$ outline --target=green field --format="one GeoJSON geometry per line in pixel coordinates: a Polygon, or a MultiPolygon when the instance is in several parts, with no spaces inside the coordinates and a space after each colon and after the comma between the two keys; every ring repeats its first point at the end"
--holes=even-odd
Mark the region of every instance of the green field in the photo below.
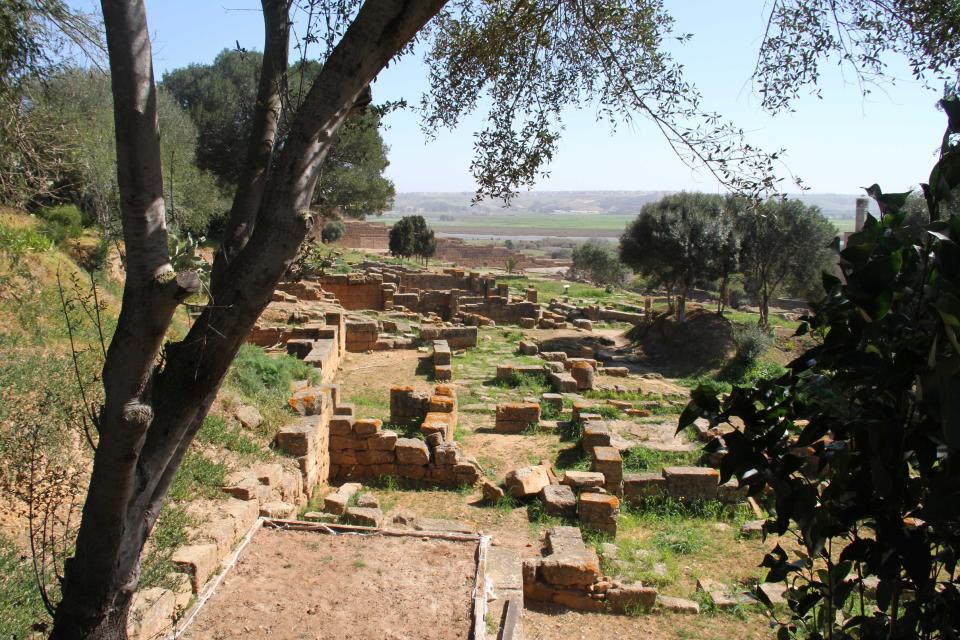
{"type": "MultiPolygon", "coordinates": [[[[462,215],[454,214],[428,216],[428,224],[439,231],[454,234],[487,234],[495,236],[558,236],[619,237],[627,224],[635,218],[635,214],[565,213],[539,213],[517,212],[501,214],[474,214],[462,215]]],[[[840,234],[854,230],[854,219],[830,219],[840,234]]],[[[388,225],[395,221],[392,217],[385,217],[384,220],[388,225]]]]}

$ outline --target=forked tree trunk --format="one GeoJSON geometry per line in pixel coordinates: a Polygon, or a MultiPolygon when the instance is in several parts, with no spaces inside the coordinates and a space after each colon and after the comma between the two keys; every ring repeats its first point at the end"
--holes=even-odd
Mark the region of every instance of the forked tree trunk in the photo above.
{"type": "MultiPolygon", "coordinates": [[[[116,129],[121,215],[128,262],[121,312],[102,372],[106,400],[99,414],[99,441],[73,558],[66,563],[62,599],[55,616],[51,638],[125,639],[128,610],[139,579],[140,555],[176,471],[211,404],[234,357],[305,238],[311,219],[307,213],[319,169],[337,129],[365,96],[370,82],[444,4],[445,0],[368,0],[324,65],[293,122],[282,152],[273,161],[255,207],[254,224],[244,223],[231,260],[223,264],[210,285],[214,304],[206,307],[182,341],[165,345],[162,368],[158,357],[176,305],[200,287],[196,273],[174,274],[168,255],[151,51],[143,0],[102,0],[110,58],[116,129]]],[[[271,29],[271,20],[287,19],[290,0],[262,0],[267,28],[266,47],[286,65],[286,41],[271,29]]],[[[256,163],[263,145],[251,144],[247,163],[256,163]]],[[[251,205],[248,199],[230,215],[248,215],[251,205]]]]}

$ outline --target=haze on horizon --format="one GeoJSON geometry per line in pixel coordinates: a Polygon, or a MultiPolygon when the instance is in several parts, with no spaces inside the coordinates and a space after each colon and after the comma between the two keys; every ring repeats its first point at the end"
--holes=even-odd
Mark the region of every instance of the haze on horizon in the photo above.
{"type": "MultiPolygon", "coordinates": [[[[750,141],[768,150],[786,148],[783,190],[796,193],[790,178],[797,175],[814,194],[860,194],[862,187],[877,182],[888,192],[911,189],[928,175],[944,127],[944,116],[935,107],[941,92],[913,80],[905,63],[896,61],[889,70],[900,79],[895,84],[875,87],[864,97],[849,68],[825,67],[819,87],[822,100],[808,94],[795,103],[795,112],[771,116],[762,110],[750,81],[769,6],[763,1],[720,3],[702,0],[666,3],[676,20],[676,32],[695,34],[691,42],[673,47],[676,58],[685,64],[688,77],[702,93],[704,105],[747,130],[750,141]]],[[[715,179],[703,170],[687,168],[673,153],[653,124],[641,119],[616,129],[595,120],[595,113],[565,111],[565,131],[546,178],[539,180],[534,191],[719,191],[715,179]]],[[[375,102],[405,99],[412,107],[386,116],[383,135],[390,148],[387,176],[394,181],[398,193],[425,192],[472,192],[476,188],[469,169],[473,151],[473,133],[481,127],[486,111],[484,104],[455,131],[442,131],[429,143],[422,132],[416,106],[428,82],[419,50],[387,68],[372,86],[375,102]]],[[[192,63],[209,63],[221,50],[239,45],[251,51],[262,47],[262,24],[256,0],[196,3],[192,0],[147,0],[157,74],[192,63]]],[[[72,0],[75,6],[90,9],[90,0],[72,0]]]]}

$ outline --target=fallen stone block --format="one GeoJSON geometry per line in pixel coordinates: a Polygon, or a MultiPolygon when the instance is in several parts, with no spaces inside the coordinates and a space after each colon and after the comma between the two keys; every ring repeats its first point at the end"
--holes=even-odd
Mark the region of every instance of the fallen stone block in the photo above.
{"type": "Polygon", "coordinates": [[[532,356],[537,354],[539,349],[536,343],[529,341],[521,341],[519,344],[519,350],[521,354],[526,355],[532,356]]]}
{"type": "Polygon", "coordinates": [[[361,489],[362,485],[358,483],[344,483],[337,491],[327,495],[324,500],[324,510],[332,514],[341,515],[345,512],[350,499],[361,489]]]}
{"type": "Polygon", "coordinates": [[[748,538],[758,537],[762,536],[765,522],[765,520],[763,519],[749,521],[743,524],[741,528],[741,535],[748,538]]]}
{"type": "Polygon", "coordinates": [[[574,319],[573,322],[574,327],[586,331],[593,331],[593,326],[592,321],[587,319],[574,319]]]}
{"type": "Polygon", "coordinates": [[[605,476],[607,490],[618,493],[622,493],[623,475],[623,465],[622,458],[619,451],[613,447],[605,447],[601,446],[592,448],[592,471],[601,473],[605,476]]]}
{"type": "Polygon", "coordinates": [[[549,375],[550,382],[555,392],[560,393],[574,393],[578,390],[577,381],[568,373],[564,372],[560,373],[556,372],[551,372],[549,375]]]}
{"type": "Polygon", "coordinates": [[[453,376],[453,370],[452,365],[437,365],[434,369],[434,379],[437,381],[451,381],[453,376]]]}
{"type": "Polygon", "coordinates": [[[694,601],[677,597],[670,596],[658,595],[656,601],[659,606],[664,609],[675,613],[696,614],[700,614],[700,609],[699,604],[694,601]]]}
{"type": "Polygon", "coordinates": [[[603,422],[591,421],[584,425],[581,441],[581,448],[585,451],[590,451],[596,447],[610,447],[611,443],[611,433],[603,422]]]}
{"type": "Polygon", "coordinates": [[[648,611],[656,604],[658,593],[656,589],[651,587],[644,587],[638,583],[631,585],[626,585],[622,587],[609,589],[606,593],[606,602],[611,611],[617,613],[635,613],[639,611],[648,611]]]}
{"type": "Polygon", "coordinates": [[[499,486],[488,479],[484,479],[481,484],[481,491],[485,502],[492,503],[496,503],[505,496],[504,490],[499,486]]]}
{"type": "Polygon", "coordinates": [[[501,433],[519,433],[540,421],[540,404],[532,402],[499,403],[496,408],[496,414],[494,430],[501,433]]]}
{"type": "Polygon", "coordinates": [[[541,397],[541,405],[545,407],[550,407],[550,409],[558,415],[563,412],[563,395],[556,393],[544,393],[541,397]]]}
{"type": "Polygon", "coordinates": [[[345,523],[361,526],[376,527],[381,527],[383,522],[384,514],[379,508],[372,508],[356,506],[357,507],[349,507],[346,511],[344,518],[345,523]]]}
{"type": "Polygon", "coordinates": [[[572,489],[566,485],[562,485],[551,484],[543,487],[540,493],[540,498],[543,503],[545,513],[552,516],[565,517],[573,516],[576,512],[577,504],[577,499],[572,489]]]}
{"type": "Polygon", "coordinates": [[[570,374],[576,382],[578,390],[582,391],[593,389],[594,385],[595,368],[586,362],[575,362],[570,370],[570,374]]]}
{"type": "Polygon", "coordinates": [[[587,527],[615,535],[620,509],[620,504],[616,496],[606,494],[583,492],[580,496],[578,511],[580,522],[587,527]]]}
{"type": "Polygon", "coordinates": [[[542,466],[536,465],[537,466],[525,467],[513,470],[508,473],[505,478],[505,484],[509,493],[516,497],[524,497],[536,495],[541,491],[543,487],[550,484],[549,476],[546,469],[542,466]]]}
{"type": "Polygon", "coordinates": [[[604,374],[613,377],[629,377],[629,369],[626,367],[604,367],[602,371],[604,374]]]}
{"type": "Polygon", "coordinates": [[[605,479],[602,473],[597,472],[575,471],[569,470],[565,472],[561,483],[570,487],[576,490],[581,490],[587,488],[596,488],[603,487],[605,483],[605,479]]]}
{"type": "Polygon", "coordinates": [[[241,405],[235,410],[234,415],[243,428],[250,430],[255,429],[261,425],[263,421],[263,417],[257,408],[251,405],[241,405]]]}

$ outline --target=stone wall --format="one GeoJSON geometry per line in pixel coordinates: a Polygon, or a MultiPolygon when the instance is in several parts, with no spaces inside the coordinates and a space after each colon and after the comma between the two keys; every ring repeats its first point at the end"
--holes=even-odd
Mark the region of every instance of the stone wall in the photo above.
{"type": "Polygon", "coordinates": [[[389,229],[383,222],[371,222],[355,220],[344,220],[344,235],[334,244],[346,248],[377,251],[389,251],[389,229]]]}

